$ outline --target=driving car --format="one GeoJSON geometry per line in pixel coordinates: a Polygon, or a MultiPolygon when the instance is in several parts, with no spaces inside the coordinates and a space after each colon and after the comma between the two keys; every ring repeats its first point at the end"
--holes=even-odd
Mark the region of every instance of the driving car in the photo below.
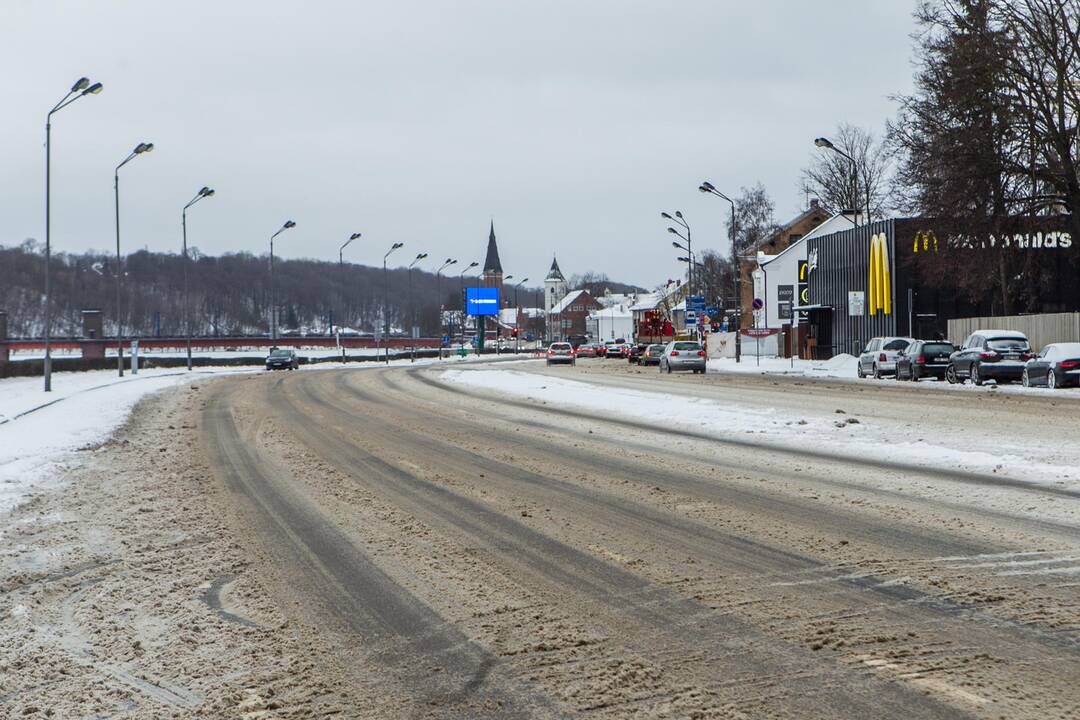
{"type": "Polygon", "coordinates": [[[665,345],[661,344],[649,344],[639,358],[639,364],[646,366],[660,364],[660,360],[664,352],[665,345]]]}
{"type": "Polygon", "coordinates": [[[875,337],[870,340],[858,358],[857,371],[858,377],[863,378],[870,375],[876,379],[880,379],[885,375],[890,375],[896,373],[896,362],[899,352],[905,349],[913,342],[913,338],[897,337],[875,337]]]}
{"type": "Polygon", "coordinates": [[[1025,387],[1044,385],[1051,390],[1073,384],[1080,384],[1080,343],[1054,343],[1046,345],[1038,355],[1028,360],[1022,372],[1022,382],[1025,387]]]}
{"type": "Polygon", "coordinates": [[[596,344],[588,343],[579,346],[577,349],[577,357],[592,357],[594,358],[598,356],[596,344]]]}
{"type": "Polygon", "coordinates": [[[554,342],[549,345],[547,352],[546,363],[548,365],[559,363],[572,364],[576,364],[576,352],[570,342],[554,342]]]}
{"type": "Polygon", "coordinates": [[[705,372],[706,364],[706,354],[701,343],[694,341],[674,341],[667,344],[661,357],[659,365],[659,371],[669,373],[679,370],[691,370],[696,374],[705,372]]]}
{"type": "Polygon", "coordinates": [[[899,353],[896,363],[896,379],[917,381],[925,377],[934,377],[940,380],[944,379],[951,354],[957,349],[951,343],[943,341],[915,340],[905,349],[899,353]]]}
{"type": "Polygon", "coordinates": [[[294,350],[289,348],[273,348],[266,359],[265,365],[267,370],[283,369],[294,370],[298,368],[299,362],[298,358],[294,350]]]}
{"type": "Polygon", "coordinates": [[[606,347],[606,352],[605,357],[610,358],[621,358],[625,357],[626,348],[623,344],[617,343],[608,343],[606,347]]]}
{"type": "Polygon", "coordinates": [[[1028,360],[1033,357],[1027,337],[1022,332],[1003,330],[977,330],[967,337],[961,348],[952,354],[945,378],[951,383],[960,383],[969,378],[974,385],[982,385],[985,381],[1008,382],[1021,380],[1028,360]]]}

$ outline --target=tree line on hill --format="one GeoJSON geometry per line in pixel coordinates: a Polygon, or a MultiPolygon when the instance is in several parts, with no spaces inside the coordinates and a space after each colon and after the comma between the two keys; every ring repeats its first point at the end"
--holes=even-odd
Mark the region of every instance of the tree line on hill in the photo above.
{"type": "MultiPolygon", "coordinates": [[[[120,317],[124,335],[146,337],[180,335],[185,331],[185,314],[190,318],[192,334],[210,336],[258,335],[268,333],[272,302],[268,258],[247,253],[207,256],[192,248],[188,269],[188,294],[184,293],[184,264],[181,255],[140,251],[123,258],[120,317]]],[[[461,309],[461,286],[476,285],[476,276],[443,275],[414,268],[410,279],[407,268],[387,269],[385,279],[381,268],[316,260],[275,258],[273,297],[277,300],[279,332],[327,334],[332,325],[370,334],[381,326],[384,304],[393,331],[403,331],[415,324],[426,337],[440,334],[440,306],[447,310],[461,309]]],[[[84,253],[54,253],[51,262],[51,287],[54,337],[81,336],[81,309],[101,309],[105,314],[107,336],[116,333],[116,256],[90,250],[84,253]]],[[[28,239],[16,247],[0,247],[0,311],[8,312],[10,337],[39,337],[44,329],[44,244],[28,239]]],[[[532,307],[543,297],[541,289],[506,286],[503,292],[503,307],[532,307]]],[[[635,289],[593,272],[574,278],[602,294],[601,286],[616,293],[635,289]]]]}

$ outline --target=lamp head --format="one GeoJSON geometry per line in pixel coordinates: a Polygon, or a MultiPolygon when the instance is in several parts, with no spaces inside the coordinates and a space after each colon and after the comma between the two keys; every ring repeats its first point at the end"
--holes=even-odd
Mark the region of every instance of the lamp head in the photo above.
{"type": "Polygon", "coordinates": [[[102,83],[99,82],[89,86],[89,87],[82,91],[82,95],[93,94],[98,94],[102,91],[103,87],[102,83]]]}
{"type": "Polygon", "coordinates": [[[357,239],[361,237],[361,233],[357,232],[352,234],[351,235],[349,239],[351,241],[357,239]]]}
{"type": "Polygon", "coordinates": [[[673,218],[670,214],[666,212],[662,212],[661,215],[662,218],[670,220],[673,220],[673,218]]]}
{"type": "Polygon", "coordinates": [[[475,267],[479,265],[479,263],[475,261],[468,266],[468,268],[470,268],[475,267]]]}
{"type": "Polygon", "coordinates": [[[667,229],[669,233],[678,235],[678,232],[672,227],[668,227],[667,229]]]}
{"type": "Polygon", "coordinates": [[[136,154],[141,154],[147,152],[151,152],[154,148],[153,143],[146,143],[144,142],[139,144],[135,147],[134,152],[136,154]]]}
{"type": "Polygon", "coordinates": [[[89,85],[89,79],[85,77],[82,77],[73,84],[71,91],[73,93],[78,92],[86,89],[89,85]]]}
{"type": "Polygon", "coordinates": [[[518,282],[520,283],[517,284],[523,284],[526,282],[528,282],[529,278],[525,278],[518,282]]]}
{"type": "Polygon", "coordinates": [[[703,193],[708,193],[709,191],[710,190],[703,185],[702,185],[700,186],[699,186],[698,190],[703,193]]]}
{"type": "Polygon", "coordinates": [[[680,219],[683,219],[683,215],[682,215],[681,211],[676,211],[675,214],[676,217],[680,219]]]}
{"type": "Polygon", "coordinates": [[[706,180],[701,183],[701,189],[706,192],[715,190],[715,187],[708,181],[706,180]]]}
{"type": "Polygon", "coordinates": [[[506,275],[503,279],[504,281],[508,280],[513,279],[513,275],[512,274],[510,275],[506,275]]]}
{"type": "Polygon", "coordinates": [[[392,249],[398,249],[402,247],[403,247],[404,243],[400,242],[397,242],[392,245],[392,249]]]}
{"type": "Polygon", "coordinates": [[[296,223],[291,220],[289,220],[284,223],[283,228],[284,229],[288,229],[294,227],[295,227],[296,223]]]}
{"type": "Polygon", "coordinates": [[[681,244],[676,241],[673,241],[672,243],[673,247],[679,248],[681,249],[682,248],[681,244]]]}
{"type": "Polygon", "coordinates": [[[201,194],[204,197],[210,197],[215,194],[215,190],[211,188],[204,188],[201,194]]]}
{"type": "Polygon", "coordinates": [[[420,260],[424,259],[429,256],[428,255],[427,253],[420,253],[416,256],[416,260],[420,260]]]}
{"type": "Polygon", "coordinates": [[[814,144],[818,147],[829,148],[833,148],[833,143],[825,137],[819,137],[814,140],[814,144]]]}

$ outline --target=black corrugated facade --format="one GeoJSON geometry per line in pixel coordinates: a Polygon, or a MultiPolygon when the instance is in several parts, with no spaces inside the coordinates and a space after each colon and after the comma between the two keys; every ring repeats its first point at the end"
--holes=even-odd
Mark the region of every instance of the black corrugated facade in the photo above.
{"type": "MultiPolygon", "coordinates": [[[[956,225],[920,218],[911,219],[890,219],[807,240],[808,300],[804,321],[816,346],[815,356],[824,358],[841,353],[858,354],[871,337],[884,336],[944,337],[948,319],[1003,314],[992,292],[973,298],[958,291],[947,275],[935,282],[924,282],[916,260],[935,262],[936,252],[965,252],[964,262],[981,263],[978,248],[953,249],[956,233],[945,230],[956,225]],[[869,299],[871,283],[871,249],[875,235],[887,261],[890,307],[873,307],[869,299]],[[863,312],[853,314],[852,293],[861,294],[863,312]]],[[[1027,273],[1039,283],[1030,289],[1023,312],[1080,311],[1080,242],[1073,243],[1063,216],[1023,219],[1017,235],[1009,236],[1027,273]]]]}

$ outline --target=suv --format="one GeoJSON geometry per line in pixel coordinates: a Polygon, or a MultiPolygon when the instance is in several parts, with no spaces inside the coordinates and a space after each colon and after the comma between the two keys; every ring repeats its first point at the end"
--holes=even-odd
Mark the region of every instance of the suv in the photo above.
{"type": "Polygon", "coordinates": [[[959,350],[951,355],[949,365],[946,371],[946,379],[951,383],[960,383],[969,378],[974,385],[981,385],[987,380],[1011,382],[1021,380],[1026,363],[1033,357],[1028,339],[1022,332],[1003,330],[977,330],[968,337],[959,350]]]}
{"type": "Polygon", "coordinates": [[[907,348],[915,340],[911,338],[895,337],[877,337],[871,339],[859,357],[857,367],[857,376],[863,378],[870,375],[878,380],[886,374],[896,374],[896,363],[899,353],[907,348]]]}
{"type": "Polygon", "coordinates": [[[896,362],[896,379],[917,381],[924,377],[934,377],[939,380],[944,379],[951,355],[957,349],[950,342],[942,341],[916,340],[900,353],[896,362]]]}
{"type": "Polygon", "coordinates": [[[706,354],[702,345],[696,341],[673,341],[666,346],[660,360],[659,367],[660,372],[670,373],[676,370],[691,370],[696,374],[706,372],[706,354]]]}

